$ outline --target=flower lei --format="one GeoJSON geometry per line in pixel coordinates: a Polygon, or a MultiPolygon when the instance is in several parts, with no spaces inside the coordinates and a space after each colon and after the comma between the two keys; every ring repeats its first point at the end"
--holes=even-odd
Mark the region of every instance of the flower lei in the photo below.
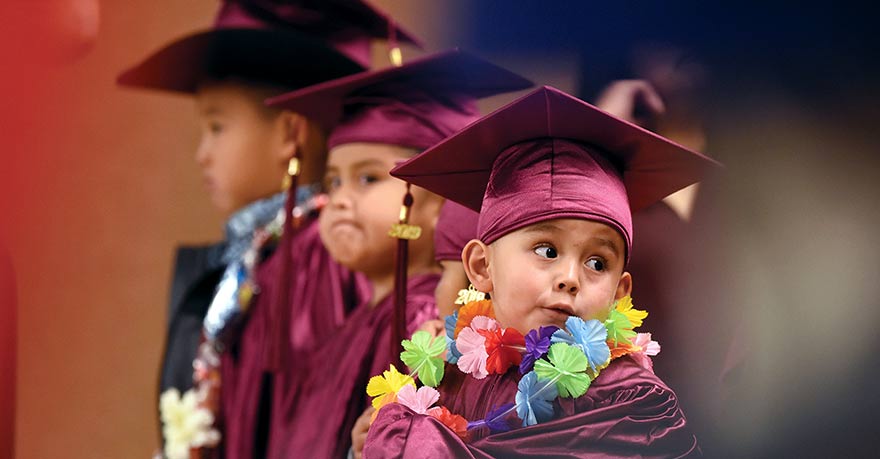
{"type": "Polygon", "coordinates": [[[647,315],[646,311],[634,309],[631,298],[627,296],[615,302],[606,321],[585,320],[574,316],[568,318],[563,329],[553,326],[542,326],[523,335],[513,328],[502,328],[495,319],[491,300],[472,301],[445,319],[446,338],[433,337],[426,331],[415,332],[411,340],[404,340],[401,360],[412,370],[409,375],[402,374],[393,365],[380,376],[371,377],[366,393],[373,397],[372,404],[376,410],[391,402],[402,404],[417,413],[434,417],[466,440],[469,431],[487,427],[491,433],[509,431],[518,424],[525,427],[548,421],[554,417],[553,401],[559,397],[577,398],[585,394],[591,383],[612,360],[630,354],[644,367],[653,371],[650,357],[660,352],[660,345],[649,334],[635,332],[647,315]],[[522,375],[514,401],[491,409],[484,419],[469,422],[442,406],[432,406],[439,398],[438,386],[444,375],[444,362],[457,365],[460,371],[482,380],[489,374],[505,374],[511,366],[516,366],[522,375]],[[417,389],[413,376],[417,377],[424,386],[417,389]]]}

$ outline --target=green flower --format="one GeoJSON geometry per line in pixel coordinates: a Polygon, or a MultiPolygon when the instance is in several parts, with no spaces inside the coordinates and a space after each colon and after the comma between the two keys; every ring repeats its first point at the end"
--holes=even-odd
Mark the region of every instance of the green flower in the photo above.
{"type": "Polygon", "coordinates": [[[560,396],[574,398],[582,396],[590,386],[591,379],[585,372],[588,366],[588,361],[583,351],[566,343],[554,343],[548,353],[549,362],[543,359],[536,361],[534,370],[540,380],[556,380],[556,386],[560,396]]]}
{"type": "Polygon", "coordinates": [[[612,309],[607,320],[605,320],[604,324],[607,330],[608,338],[609,341],[613,341],[616,347],[621,342],[632,344],[632,340],[638,334],[633,329],[633,325],[629,318],[623,313],[616,309],[612,309]]]}
{"type": "Polygon", "coordinates": [[[412,340],[404,340],[402,344],[405,350],[401,355],[401,361],[418,374],[419,381],[428,386],[436,387],[442,379],[444,374],[444,362],[442,355],[446,348],[446,341],[444,337],[432,337],[427,331],[418,331],[413,335],[412,340]]]}

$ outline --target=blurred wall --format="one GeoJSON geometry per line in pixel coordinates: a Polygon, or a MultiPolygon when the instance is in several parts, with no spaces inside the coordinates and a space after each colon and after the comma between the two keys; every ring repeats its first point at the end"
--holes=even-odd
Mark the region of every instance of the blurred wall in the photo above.
{"type": "Polygon", "coordinates": [[[63,7],[61,0],[52,0],[41,9],[16,4],[16,29],[24,39],[15,43],[17,60],[4,60],[4,120],[3,214],[0,235],[11,251],[18,292],[18,352],[16,438],[18,459],[68,457],[97,458],[147,457],[156,445],[155,389],[173,244],[181,240],[198,241],[217,237],[219,220],[205,199],[191,153],[197,139],[193,105],[185,98],[118,89],[114,82],[117,73],[169,39],[210,22],[215,1],[102,2],[94,43],[84,36],[82,49],[61,49],[78,36],[65,33],[62,25],[48,31],[38,28],[63,7]]]}

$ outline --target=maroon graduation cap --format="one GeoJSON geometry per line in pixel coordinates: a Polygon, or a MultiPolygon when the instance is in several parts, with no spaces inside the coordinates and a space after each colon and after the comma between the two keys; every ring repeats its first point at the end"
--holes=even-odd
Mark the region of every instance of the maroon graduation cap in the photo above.
{"type": "Polygon", "coordinates": [[[478,238],[488,244],[508,233],[537,222],[558,218],[580,218],[609,224],[622,234],[626,242],[628,260],[632,245],[632,212],[654,203],[680,189],[698,181],[711,169],[721,164],[658,135],[615,117],[587,103],[554,88],[545,86],[494,112],[421,154],[397,166],[391,174],[479,212],[478,238]]]}
{"type": "Polygon", "coordinates": [[[410,61],[406,65],[365,72],[321,83],[269,99],[267,103],[272,106],[288,109],[301,114],[318,123],[329,132],[328,148],[351,142],[371,142],[392,144],[424,150],[479,118],[477,99],[507,92],[525,89],[534,85],[529,80],[468,53],[454,49],[410,61]]]}
{"type": "Polygon", "coordinates": [[[152,54],[139,64],[123,72],[117,80],[120,85],[193,93],[202,80],[235,77],[292,88],[302,87],[364,70],[370,63],[370,43],[372,38],[388,38],[393,47],[398,40],[421,47],[421,41],[400,27],[389,16],[362,0],[223,0],[212,29],[195,33],[174,41],[152,54]]]}

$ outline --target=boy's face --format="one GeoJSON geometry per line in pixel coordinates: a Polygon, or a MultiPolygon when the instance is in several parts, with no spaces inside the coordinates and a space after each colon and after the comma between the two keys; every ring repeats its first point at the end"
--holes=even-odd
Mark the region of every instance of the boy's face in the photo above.
{"type": "MultiPolygon", "coordinates": [[[[324,185],[329,197],[329,204],[322,210],[319,220],[320,237],[333,258],[347,268],[373,276],[393,275],[396,244],[396,240],[388,235],[391,225],[398,222],[401,204],[406,191],[406,183],[391,176],[388,172],[400,161],[411,157],[418,152],[413,149],[388,144],[366,143],[351,143],[335,147],[329,153],[324,185]]],[[[418,187],[412,187],[414,202],[410,215],[409,223],[423,227],[420,239],[410,242],[410,265],[428,257],[433,264],[433,228],[443,199],[418,187]]]]}
{"type": "Polygon", "coordinates": [[[534,224],[505,235],[486,248],[486,276],[489,282],[482,285],[491,295],[497,319],[504,327],[513,327],[523,333],[547,324],[562,327],[569,316],[575,315],[585,319],[605,319],[614,300],[629,294],[631,287],[631,276],[623,271],[625,260],[625,245],[622,235],[608,225],[580,219],[555,219],[534,224]]]}
{"type": "Polygon", "coordinates": [[[263,101],[268,93],[233,82],[205,84],[199,88],[196,97],[201,129],[201,139],[195,156],[203,174],[205,185],[216,208],[225,214],[229,214],[252,202],[269,196],[280,191],[280,186],[288,161],[292,154],[290,134],[279,112],[263,106],[263,101]]]}

